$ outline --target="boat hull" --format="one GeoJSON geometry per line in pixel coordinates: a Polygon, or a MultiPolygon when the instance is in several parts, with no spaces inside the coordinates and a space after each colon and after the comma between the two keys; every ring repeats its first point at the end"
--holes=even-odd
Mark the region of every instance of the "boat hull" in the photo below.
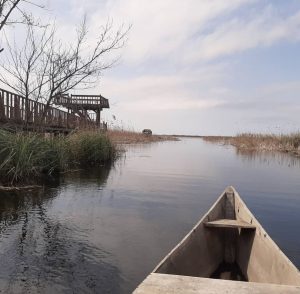
{"type": "MultiPolygon", "coordinates": [[[[227,269],[220,274],[219,278],[241,280],[245,280],[249,282],[296,286],[300,286],[300,275],[298,270],[274,242],[249,210],[237,192],[233,187],[228,187],[209,210],[188,234],[184,238],[158,265],[154,270],[152,275],[159,274],[167,274],[169,278],[177,276],[184,276],[204,278],[210,278],[215,277],[216,271],[220,270],[220,265],[235,265],[241,273],[235,275],[227,269]]],[[[300,287],[296,287],[298,292],[300,287]]]]}

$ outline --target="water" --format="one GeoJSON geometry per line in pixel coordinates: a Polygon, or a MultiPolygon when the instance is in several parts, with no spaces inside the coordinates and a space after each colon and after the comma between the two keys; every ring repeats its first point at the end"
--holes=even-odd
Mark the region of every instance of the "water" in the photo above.
{"type": "Polygon", "coordinates": [[[299,269],[300,262],[300,160],[287,154],[265,153],[237,153],[234,148],[204,142],[200,139],[184,139],[178,142],[165,142],[148,145],[130,147],[125,155],[112,166],[103,167],[99,170],[82,171],[64,175],[59,181],[50,181],[46,188],[39,192],[30,191],[19,193],[2,193],[0,200],[0,289],[6,293],[130,293],[168,252],[190,229],[207,210],[227,185],[234,185],[248,206],[271,236],[299,269]]]}

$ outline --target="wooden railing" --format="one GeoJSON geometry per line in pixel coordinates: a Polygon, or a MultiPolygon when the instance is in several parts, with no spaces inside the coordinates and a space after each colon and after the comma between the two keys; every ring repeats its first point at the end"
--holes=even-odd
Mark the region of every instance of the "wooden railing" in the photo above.
{"type": "Polygon", "coordinates": [[[61,129],[71,129],[84,127],[95,126],[95,122],[78,116],[75,114],[71,113],[49,106],[48,107],[44,104],[24,97],[14,93],[1,89],[0,90],[0,125],[20,126],[23,128],[42,128],[50,130],[61,129]]]}
{"type": "Polygon", "coordinates": [[[54,103],[56,104],[68,107],[68,106],[77,105],[96,105],[100,107],[101,108],[109,108],[109,104],[108,99],[107,99],[100,95],[60,95],[56,97],[55,96],[54,103]]]}

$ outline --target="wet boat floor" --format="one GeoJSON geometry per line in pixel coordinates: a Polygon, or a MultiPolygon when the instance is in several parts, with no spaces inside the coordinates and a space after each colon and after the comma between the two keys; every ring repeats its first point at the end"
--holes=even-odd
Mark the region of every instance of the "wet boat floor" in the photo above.
{"type": "Polygon", "coordinates": [[[231,280],[242,281],[248,281],[244,275],[243,274],[237,263],[231,263],[233,264],[222,262],[211,276],[210,278],[217,279],[231,280]]]}

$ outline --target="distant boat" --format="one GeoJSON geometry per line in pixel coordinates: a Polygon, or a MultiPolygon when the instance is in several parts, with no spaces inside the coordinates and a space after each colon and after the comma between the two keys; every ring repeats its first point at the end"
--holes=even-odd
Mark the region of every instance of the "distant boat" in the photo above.
{"type": "MultiPolygon", "coordinates": [[[[299,271],[268,235],[246,206],[237,192],[233,187],[228,187],[204,216],[179,244],[162,260],[154,270],[140,285],[134,292],[135,294],[180,293],[284,293],[290,294],[300,293],[300,275],[299,271]]],[[[300,229],[295,234],[300,233],[300,229]]]]}

